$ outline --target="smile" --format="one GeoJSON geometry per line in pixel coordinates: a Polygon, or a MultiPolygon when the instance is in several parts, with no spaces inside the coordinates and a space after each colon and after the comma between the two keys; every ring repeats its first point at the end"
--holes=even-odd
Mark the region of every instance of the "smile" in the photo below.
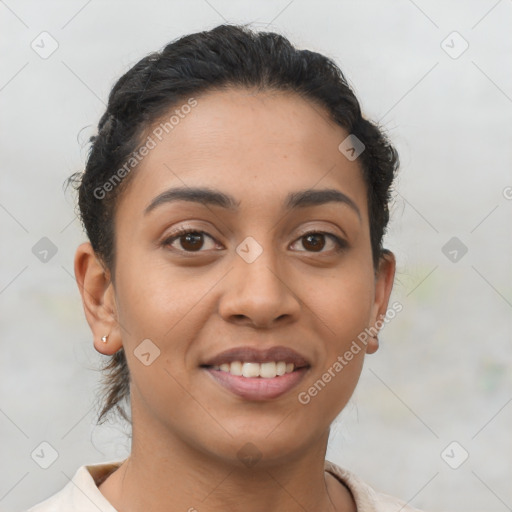
{"type": "Polygon", "coordinates": [[[266,362],[262,363],[234,361],[235,362],[212,366],[213,369],[228,373],[235,376],[242,376],[246,378],[253,378],[258,377],[266,379],[274,378],[277,376],[281,376],[293,372],[295,368],[294,363],[287,363],[283,361],[277,362],[266,362]]]}
{"type": "Polygon", "coordinates": [[[287,393],[297,386],[308,371],[309,367],[294,368],[292,363],[284,364],[284,373],[278,375],[276,370],[283,371],[283,362],[277,362],[257,363],[236,361],[231,363],[218,366],[206,366],[202,368],[213,378],[213,380],[232,393],[246,400],[257,401],[263,401],[277,398],[287,393]]]}
{"type": "Polygon", "coordinates": [[[283,346],[263,347],[246,346],[232,348],[203,361],[200,367],[208,373],[214,381],[232,393],[247,400],[263,401],[276,398],[286,393],[299,384],[311,366],[307,358],[289,347],[283,346]]]}

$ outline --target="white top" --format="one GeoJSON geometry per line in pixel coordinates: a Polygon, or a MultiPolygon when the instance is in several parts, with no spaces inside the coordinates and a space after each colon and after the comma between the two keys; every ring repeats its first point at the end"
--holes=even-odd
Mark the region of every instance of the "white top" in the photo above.
{"type": "MultiPolygon", "coordinates": [[[[103,495],[98,487],[109,474],[117,469],[124,460],[82,466],[77,470],[72,479],[64,488],[44,501],[30,508],[27,512],[118,512],[103,495]]],[[[355,475],[331,462],[325,460],[325,470],[334,476],[352,492],[358,512],[403,512],[421,512],[407,505],[401,500],[376,492],[355,475]]]]}

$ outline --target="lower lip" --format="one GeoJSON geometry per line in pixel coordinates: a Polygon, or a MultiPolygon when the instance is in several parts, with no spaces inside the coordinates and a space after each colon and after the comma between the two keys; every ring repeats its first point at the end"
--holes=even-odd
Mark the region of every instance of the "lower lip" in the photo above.
{"type": "Polygon", "coordinates": [[[233,393],[245,399],[260,401],[276,398],[286,393],[296,386],[303,378],[308,368],[304,367],[283,375],[272,378],[263,378],[259,377],[253,378],[249,378],[241,376],[236,376],[224,371],[206,368],[206,371],[219,383],[224,387],[233,393]]]}

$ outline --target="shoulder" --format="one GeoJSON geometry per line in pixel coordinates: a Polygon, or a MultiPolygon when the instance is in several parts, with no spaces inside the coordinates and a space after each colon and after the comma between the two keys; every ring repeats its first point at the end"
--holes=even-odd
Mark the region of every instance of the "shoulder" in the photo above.
{"type": "Polygon", "coordinates": [[[85,465],[78,468],[73,477],[62,489],[45,500],[35,505],[26,511],[27,512],[116,512],[114,508],[103,495],[98,488],[97,483],[103,479],[107,474],[118,468],[122,461],[114,461],[104,463],[85,465]]]}
{"type": "Polygon", "coordinates": [[[412,507],[402,500],[376,491],[354,474],[342,468],[331,462],[326,460],[324,469],[334,476],[350,490],[356,503],[358,512],[395,512],[399,510],[402,512],[422,512],[417,509],[412,507]]]}

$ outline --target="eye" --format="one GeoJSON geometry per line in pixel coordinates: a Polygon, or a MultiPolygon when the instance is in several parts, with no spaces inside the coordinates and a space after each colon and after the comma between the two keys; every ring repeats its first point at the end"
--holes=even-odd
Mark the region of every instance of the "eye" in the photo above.
{"type": "Polygon", "coordinates": [[[334,250],[338,252],[348,247],[347,242],[335,235],[327,232],[309,231],[311,232],[304,233],[295,243],[302,241],[302,245],[306,250],[307,252],[329,252],[329,250],[323,251],[323,250],[326,245],[326,237],[334,244],[334,250]]]}
{"type": "MultiPolygon", "coordinates": [[[[170,247],[179,251],[192,252],[201,252],[201,250],[205,244],[205,238],[207,238],[214,242],[215,242],[213,238],[205,232],[203,231],[191,229],[180,229],[171,236],[163,241],[163,246],[170,247]],[[174,243],[178,242],[181,247],[176,247],[174,243]]],[[[216,248],[214,243],[212,248],[216,248]]]]}
{"type": "MultiPolygon", "coordinates": [[[[206,232],[200,230],[181,228],[163,241],[162,245],[166,247],[170,247],[175,250],[189,253],[194,252],[204,252],[200,250],[205,248],[205,238],[209,239],[212,243],[212,247],[205,249],[211,249],[217,247],[214,239],[206,232]],[[176,247],[178,243],[180,247],[176,247]]],[[[310,231],[302,235],[294,244],[302,241],[302,245],[306,250],[301,252],[329,252],[329,247],[326,251],[322,250],[326,247],[326,239],[330,240],[334,246],[334,250],[338,252],[344,249],[348,246],[346,241],[331,233],[315,231],[310,231]]]]}

